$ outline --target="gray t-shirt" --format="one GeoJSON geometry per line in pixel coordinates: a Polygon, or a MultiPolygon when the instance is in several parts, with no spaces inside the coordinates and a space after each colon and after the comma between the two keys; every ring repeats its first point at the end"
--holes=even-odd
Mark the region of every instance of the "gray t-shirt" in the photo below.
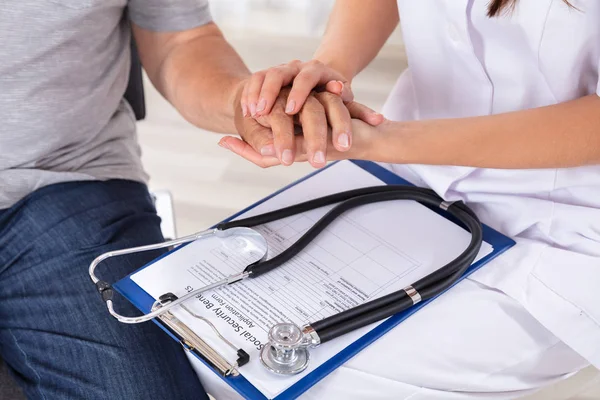
{"type": "Polygon", "coordinates": [[[141,165],[133,112],[123,99],[130,69],[130,27],[124,13],[126,6],[130,20],[143,28],[155,31],[175,31],[188,29],[206,24],[211,18],[207,0],[1,0],[0,5],[0,149],[0,209],[8,208],[24,196],[46,185],[65,181],[116,178],[145,181],[147,177],[141,165]]]}

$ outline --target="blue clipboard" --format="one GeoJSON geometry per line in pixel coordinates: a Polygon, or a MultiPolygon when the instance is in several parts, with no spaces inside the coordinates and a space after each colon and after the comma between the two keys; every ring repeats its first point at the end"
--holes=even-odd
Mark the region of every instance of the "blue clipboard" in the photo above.
{"type": "MultiPolygon", "coordinates": [[[[405,311],[389,318],[364,335],[283,392],[272,400],[282,400],[295,399],[362,350],[434,299],[428,299],[405,311]]],[[[483,225],[483,239],[493,247],[492,252],[471,266],[459,281],[463,279],[470,274],[514,245],[515,241],[485,225],[483,225]]],[[[144,313],[149,312],[155,300],[130,278],[135,272],[112,285],[116,290],[144,313]]],[[[398,184],[413,185],[392,172],[373,162],[352,160],[343,162],[351,162],[378,178],[386,184],[398,184]]],[[[247,399],[268,400],[262,393],[240,374],[236,377],[224,377],[223,379],[242,396],[247,399]]],[[[243,210],[227,219],[231,220],[248,211],[278,194],[323,171],[323,168],[289,185],[243,210]]],[[[176,341],[181,341],[171,330],[155,318],[154,322],[176,341]]],[[[458,222],[446,212],[438,208],[429,208],[457,224],[458,222]]],[[[141,268],[136,272],[147,267],[170,253],[167,253],[141,268]]],[[[196,355],[204,364],[208,365],[205,361],[196,355]]],[[[239,372],[243,373],[243,366],[239,372]]],[[[328,168],[336,163],[331,163],[328,168]]]]}

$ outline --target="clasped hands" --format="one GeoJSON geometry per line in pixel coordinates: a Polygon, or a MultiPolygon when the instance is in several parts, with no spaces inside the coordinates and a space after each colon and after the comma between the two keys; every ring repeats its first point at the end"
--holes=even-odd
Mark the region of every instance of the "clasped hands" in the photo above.
{"type": "Polygon", "coordinates": [[[306,161],[316,168],[323,167],[327,161],[343,159],[363,159],[367,157],[370,139],[377,127],[384,122],[384,117],[365,106],[354,101],[349,81],[338,72],[317,61],[304,62],[295,61],[255,73],[239,85],[234,103],[235,123],[240,137],[225,136],[220,140],[219,145],[264,168],[279,165],[290,165],[296,162],[306,161]]]}

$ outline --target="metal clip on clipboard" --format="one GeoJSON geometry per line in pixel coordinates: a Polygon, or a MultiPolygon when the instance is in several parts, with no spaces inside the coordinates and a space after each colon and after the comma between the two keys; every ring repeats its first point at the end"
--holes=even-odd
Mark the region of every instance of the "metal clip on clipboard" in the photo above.
{"type": "MultiPolygon", "coordinates": [[[[232,343],[222,336],[210,321],[194,313],[183,305],[179,306],[194,317],[203,321],[212,328],[216,335],[237,353],[237,360],[233,363],[229,362],[227,358],[214,349],[185,324],[180,320],[170,311],[168,311],[158,317],[162,323],[174,334],[178,337],[183,348],[188,352],[193,352],[221,374],[223,376],[239,376],[238,368],[248,363],[250,359],[249,354],[240,348],[236,348],[232,343]]],[[[173,293],[167,293],[159,298],[152,308],[152,312],[156,310],[178,298],[173,293]]]]}

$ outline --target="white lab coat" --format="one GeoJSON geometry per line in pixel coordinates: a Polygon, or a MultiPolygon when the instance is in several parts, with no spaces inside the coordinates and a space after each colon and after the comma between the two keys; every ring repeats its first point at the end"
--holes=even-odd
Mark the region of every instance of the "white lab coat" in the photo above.
{"type": "MultiPolygon", "coordinates": [[[[392,165],[386,166],[420,186],[431,187],[448,200],[465,200],[485,223],[515,238],[519,244],[404,322],[334,372],[302,396],[307,399],[513,399],[569,376],[591,363],[600,365],[600,166],[565,169],[529,170],[497,170],[442,166],[392,165]]],[[[581,11],[571,10],[560,0],[520,0],[512,16],[489,20],[485,14],[489,0],[398,0],[409,67],[398,80],[383,111],[389,119],[405,120],[486,115],[554,104],[597,92],[600,55],[600,0],[571,0],[581,11]]],[[[239,398],[196,363],[203,383],[218,399],[239,398]]],[[[376,1],[364,6],[376,7],[376,1]]]]}
{"type": "MultiPolygon", "coordinates": [[[[561,0],[520,0],[513,15],[491,19],[485,16],[488,0],[398,0],[409,68],[398,81],[383,111],[390,119],[398,120],[477,116],[514,111],[559,103],[600,92],[599,80],[600,44],[600,2],[595,0],[570,1],[578,10],[571,9],[561,0]]],[[[476,274],[474,280],[499,289],[518,301],[549,330],[596,366],[600,365],[600,165],[566,169],[524,170],[502,170],[440,166],[398,166],[390,168],[422,185],[431,187],[448,200],[464,200],[470,204],[484,222],[520,241],[519,245],[476,274]]]]}

